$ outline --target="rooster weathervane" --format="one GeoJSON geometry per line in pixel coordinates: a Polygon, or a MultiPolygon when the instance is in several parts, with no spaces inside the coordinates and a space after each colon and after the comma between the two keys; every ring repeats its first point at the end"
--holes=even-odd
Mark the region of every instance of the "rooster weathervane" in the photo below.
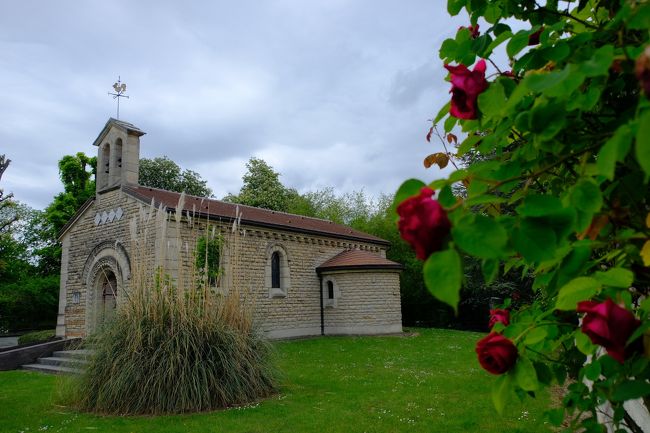
{"type": "Polygon", "coordinates": [[[121,82],[120,76],[118,76],[118,81],[112,85],[115,93],[108,92],[108,96],[109,95],[113,96],[113,99],[117,99],[117,118],[119,121],[119,116],[120,98],[129,98],[129,96],[125,95],[126,89],[126,84],[121,82]]]}

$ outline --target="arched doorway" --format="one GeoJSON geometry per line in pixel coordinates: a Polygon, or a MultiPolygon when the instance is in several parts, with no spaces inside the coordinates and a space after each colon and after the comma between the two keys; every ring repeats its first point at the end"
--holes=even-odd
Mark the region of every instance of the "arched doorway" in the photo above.
{"type": "Polygon", "coordinates": [[[104,269],[99,278],[99,290],[101,290],[102,298],[100,307],[99,322],[100,325],[111,319],[113,317],[117,304],[117,292],[118,288],[117,283],[117,279],[112,270],[104,269]]]}
{"type": "Polygon", "coordinates": [[[96,331],[107,321],[115,315],[117,304],[121,304],[128,297],[124,296],[128,291],[128,281],[130,277],[130,261],[126,250],[121,243],[107,240],[98,244],[89,255],[84,266],[82,278],[86,285],[85,337],[96,331]]]}

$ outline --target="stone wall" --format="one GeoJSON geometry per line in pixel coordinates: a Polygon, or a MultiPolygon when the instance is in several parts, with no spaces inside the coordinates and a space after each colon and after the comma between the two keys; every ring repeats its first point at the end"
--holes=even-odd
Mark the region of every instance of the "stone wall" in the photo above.
{"type": "Polygon", "coordinates": [[[122,278],[118,278],[117,299],[121,299],[120,294],[127,290],[130,278],[131,242],[129,231],[129,219],[139,215],[140,203],[124,194],[118,188],[98,195],[97,199],[77,218],[64,235],[62,258],[62,269],[61,290],[65,292],[65,305],[59,309],[65,316],[65,336],[70,337],[83,337],[92,329],[98,294],[91,291],[93,274],[102,263],[115,268],[122,278]],[[113,210],[113,216],[109,217],[113,210]]]}
{"type": "Polygon", "coordinates": [[[399,285],[399,271],[370,271],[358,270],[323,273],[323,289],[325,309],[324,316],[325,334],[376,334],[401,332],[401,309],[399,285]],[[327,286],[327,281],[332,281],[334,289],[334,299],[328,299],[327,286]]]}
{"type": "MultiPolygon", "coordinates": [[[[65,333],[68,337],[85,336],[97,319],[96,308],[100,300],[93,286],[93,275],[97,267],[108,266],[118,275],[118,304],[134,278],[142,278],[139,272],[152,270],[160,264],[175,278],[185,278],[186,285],[190,282],[196,238],[204,233],[205,221],[194,221],[190,224],[185,216],[179,226],[172,215],[164,236],[155,218],[148,219],[149,206],[116,189],[99,194],[97,200],[80,215],[64,236],[62,288],[65,292],[65,305],[60,306],[61,313],[65,315],[65,333]],[[149,232],[144,246],[133,252],[129,225],[133,217],[138,217],[140,233],[144,224],[149,232]],[[121,218],[103,217],[121,208],[121,218]]],[[[324,262],[346,249],[363,249],[385,257],[385,246],[381,245],[250,226],[243,226],[234,231],[229,223],[210,222],[226,240],[223,252],[225,274],[220,289],[226,292],[237,290],[253,303],[255,320],[272,339],[321,334],[320,297],[320,281],[315,269],[324,262]],[[274,251],[280,251],[284,285],[280,290],[271,288],[270,273],[270,258],[274,251]]],[[[332,274],[340,290],[337,308],[328,307],[325,312],[325,330],[327,334],[401,332],[399,277],[397,272],[365,271],[332,274]]]]}

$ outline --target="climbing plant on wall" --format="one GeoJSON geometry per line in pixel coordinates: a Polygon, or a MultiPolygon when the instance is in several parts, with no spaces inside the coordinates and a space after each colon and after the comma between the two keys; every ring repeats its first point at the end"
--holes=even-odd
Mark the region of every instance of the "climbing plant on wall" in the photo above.
{"type": "Polygon", "coordinates": [[[427,288],[442,301],[457,309],[463,274],[462,253],[481,259],[483,278],[488,282],[506,273],[533,274],[536,301],[515,310],[506,305],[492,312],[491,333],[476,344],[477,358],[486,371],[496,375],[492,397],[497,410],[503,411],[509,399],[534,397],[542,388],[558,382],[566,387],[562,408],[548,411],[549,422],[591,432],[602,431],[602,423],[642,432],[642,421],[628,409],[633,401],[646,411],[650,387],[650,366],[648,356],[650,257],[650,2],[630,0],[447,0],[450,15],[468,14],[468,24],[442,43],[439,53],[450,79],[450,101],[438,112],[426,140],[441,139],[442,149],[426,157],[425,166],[459,164],[448,177],[427,185],[413,178],[404,182],[395,198],[401,236],[410,243],[424,263],[423,272],[427,288]],[[458,194],[460,184],[465,194],[458,194]]]}

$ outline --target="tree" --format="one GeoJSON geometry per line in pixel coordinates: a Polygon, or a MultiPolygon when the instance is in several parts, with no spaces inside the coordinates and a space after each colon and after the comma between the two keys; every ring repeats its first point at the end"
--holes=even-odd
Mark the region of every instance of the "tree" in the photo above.
{"type": "Polygon", "coordinates": [[[64,191],[56,195],[52,203],[48,205],[45,211],[46,218],[51,225],[52,235],[55,239],[56,235],[84,203],[95,194],[95,181],[93,178],[96,174],[96,157],[89,157],[80,151],[75,155],[65,155],[58,163],[60,178],[63,184],[64,191]]]}
{"type": "MultiPolygon", "coordinates": [[[[52,268],[45,265],[46,261],[40,259],[39,251],[45,245],[36,239],[45,232],[39,230],[39,224],[43,223],[43,213],[32,209],[13,200],[11,194],[4,196],[0,189],[0,333],[22,329],[30,329],[42,327],[51,327],[55,324],[58,303],[59,269],[58,263],[52,268]]],[[[11,162],[2,155],[0,159],[0,178],[11,162]]],[[[46,241],[52,236],[45,236],[46,241]]]]}
{"type": "MultiPolygon", "coordinates": [[[[0,213],[9,209],[14,205],[12,201],[13,194],[4,195],[4,190],[0,188],[0,213]]],[[[0,218],[0,234],[8,230],[10,226],[16,219],[12,216],[7,216],[4,218],[0,218]]],[[[4,154],[0,156],[0,180],[11,162],[11,160],[6,158],[4,154]]]]}
{"type": "Polygon", "coordinates": [[[144,158],[140,159],[139,174],[139,181],[140,185],[163,189],[203,197],[212,197],[212,191],[207,185],[207,181],[202,179],[200,175],[194,171],[188,169],[182,170],[180,166],[166,156],[150,159],[144,158]]]}
{"type": "Polygon", "coordinates": [[[231,194],[223,199],[227,201],[257,207],[279,211],[288,212],[291,196],[295,197],[295,191],[293,193],[280,182],[278,173],[262,159],[253,157],[246,163],[247,171],[242,178],[243,185],[238,195],[231,194]]]}
{"type": "Polygon", "coordinates": [[[548,421],[558,426],[568,415],[569,431],[602,432],[604,422],[609,430],[640,432],[649,422],[650,367],[647,334],[650,327],[650,195],[650,23],[650,3],[632,0],[587,2],[448,0],[448,11],[454,16],[465,10],[469,16],[469,26],[459,28],[454,38],[443,41],[439,54],[451,76],[451,101],[442,108],[432,123],[444,123],[443,151],[432,154],[424,162],[442,167],[450,160],[475,151],[479,156],[447,177],[427,185],[415,179],[406,181],[395,196],[402,236],[427,254],[422,268],[426,286],[436,296],[456,310],[468,264],[461,256],[471,256],[488,284],[508,272],[532,276],[533,297],[524,305],[514,306],[509,299],[493,316],[491,333],[476,344],[480,365],[497,376],[492,395],[497,411],[504,411],[511,397],[527,398],[555,381],[562,384],[568,374],[574,379],[563,399],[563,408],[548,411],[548,421]],[[511,71],[495,63],[493,52],[504,47],[511,71]],[[444,227],[448,232],[426,246],[429,233],[444,227]],[[456,141],[451,130],[464,133],[453,153],[446,146],[456,141]],[[459,182],[466,188],[464,196],[457,194],[459,182]],[[496,69],[493,75],[487,73],[488,62],[496,69]],[[488,27],[481,35],[479,21],[488,27]]]}

